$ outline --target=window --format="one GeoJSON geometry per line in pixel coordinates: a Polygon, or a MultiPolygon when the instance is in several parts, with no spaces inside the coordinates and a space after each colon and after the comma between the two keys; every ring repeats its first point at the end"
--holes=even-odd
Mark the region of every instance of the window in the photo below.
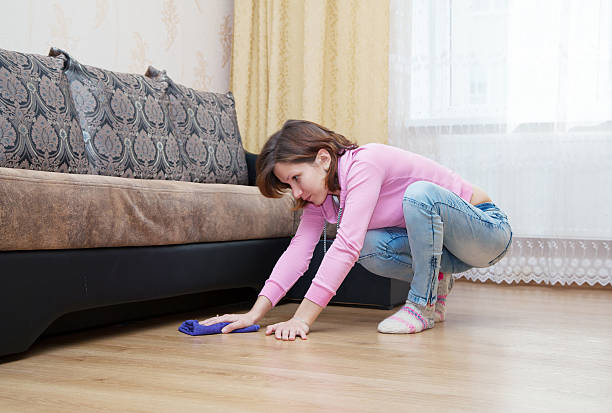
{"type": "Polygon", "coordinates": [[[410,39],[409,46],[391,56],[392,65],[406,65],[410,80],[404,92],[410,95],[407,126],[474,124],[530,124],[551,123],[568,127],[606,121],[612,118],[609,109],[612,105],[612,75],[610,17],[612,13],[610,2],[597,0],[575,1],[540,0],[536,2],[504,0],[452,0],[442,1],[414,0],[405,3],[412,22],[403,35],[410,39]]]}

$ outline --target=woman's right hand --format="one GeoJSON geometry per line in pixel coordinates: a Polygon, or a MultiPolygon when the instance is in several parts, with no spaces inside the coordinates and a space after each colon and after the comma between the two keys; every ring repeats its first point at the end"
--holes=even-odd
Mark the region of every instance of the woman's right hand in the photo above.
{"type": "Polygon", "coordinates": [[[227,325],[220,331],[223,333],[229,333],[236,329],[245,328],[255,324],[257,320],[250,314],[246,313],[247,314],[225,314],[220,316],[212,317],[200,322],[201,325],[210,325],[225,322],[231,323],[227,325]]]}

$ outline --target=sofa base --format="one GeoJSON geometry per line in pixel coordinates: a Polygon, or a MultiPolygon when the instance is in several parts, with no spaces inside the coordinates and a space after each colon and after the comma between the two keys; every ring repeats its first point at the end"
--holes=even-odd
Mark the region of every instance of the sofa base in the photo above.
{"type": "Polygon", "coordinates": [[[2,323],[0,346],[0,356],[22,352],[28,349],[43,332],[57,319],[66,314],[88,309],[164,298],[207,291],[241,288],[261,289],[276,262],[289,243],[290,238],[269,239],[165,246],[35,251],[20,251],[0,252],[0,265],[3,277],[3,287],[0,291],[0,319],[2,323]]]}
{"type": "Polygon", "coordinates": [[[105,326],[114,325],[146,319],[180,313],[201,312],[204,308],[220,307],[222,312],[224,307],[242,304],[246,307],[251,306],[255,301],[259,291],[252,288],[237,288],[233,289],[209,291],[160,299],[120,304],[83,310],[66,314],[56,320],[41,334],[41,338],[69,333],[91,328],[99,328],[105,326]]]}
{"type": "MultiPolygon", "coordinates": [[[[350,271],[346,278],[338,289],[336,295],[330,300],[330,304],[357,306],[385,309],[391,309],[397,305],[405,303],[410,287],[410,283],[395,279],[375,275],[357,263],[350,271]]],[[[323,259],[323,241],[319,241],[314,253],[308,270],[288,292],[284,298],[293,301],[301,301],[308,289],[323,259]]],[[[328,240],[328,250],[332,243],[328,240]]]]}

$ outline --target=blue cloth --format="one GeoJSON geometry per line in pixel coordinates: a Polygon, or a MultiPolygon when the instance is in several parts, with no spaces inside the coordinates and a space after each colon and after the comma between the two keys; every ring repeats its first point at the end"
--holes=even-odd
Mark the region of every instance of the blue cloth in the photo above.
{"type": "MultiPolygon", "coordinates": [[[[231,323],[226,322],[218,323],[207,326],[199,324],[198,320],[188,320],[184,322],[179,326],[178,331],[179,331],[192,336],[199,335],[220,334],[223,327],[231,323]]],[[[239,333],[254,332],[259,330],[260,326],[256,324],[244,328],[233,330],[232,333],[239,333]]]]}

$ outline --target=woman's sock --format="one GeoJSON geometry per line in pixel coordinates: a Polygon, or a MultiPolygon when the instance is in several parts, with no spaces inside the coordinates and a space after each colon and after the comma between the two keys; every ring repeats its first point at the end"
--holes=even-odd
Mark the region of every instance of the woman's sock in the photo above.
{"type": "Polygon", "coordinates": [[[436,323],[444,322],[445,320],[446,304],[446,295],[438,295],[436,305],[435,303],[434,319],[436,323]]]}
{"type": "Polygon", "coordinates": [[[425,306],[406,301],[406,304],[396,313],[380,322],[378,326],[378,331],[382,333],[417,333],[434,326],[434,305],[425,306]]]}
{"type": "Polygon", "coordinates": [[[451,273],[445,274],[440,272],[438,277],[439,281],[437,292],[437,300],[435,304],[434,318],[435,322],[442,322],[445,320],[446,304],[446,300],[448,295],[452,289],[454,283],[454,279],[451,273]]]}

